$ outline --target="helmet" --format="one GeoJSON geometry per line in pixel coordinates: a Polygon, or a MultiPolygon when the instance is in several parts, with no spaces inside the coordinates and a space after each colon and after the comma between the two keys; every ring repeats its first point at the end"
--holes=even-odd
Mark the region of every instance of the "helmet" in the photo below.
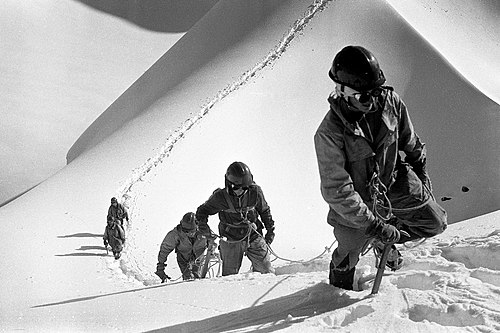
{"type": "Polygon", "coordinates": [[[336,82],[347,86],[358,91],[367,91],[382,85],[386,80],[377,60],[371,52],[360,46],[346,46],[335,56],[329,74],[330,78],[336,82]]]}
{"type": "Polygon", "coordinates": [[[195,214],[191,212],[187,212],[183,217],[181,221],[181,228],[187,231],[191,231],[195,230],[197,226],[195,216],[195,214]]]}
{"type": "Polygon", "coordinates": [[[116,197],[112,197],[111,199],[111,203],[117,203],[118,202],[116,197]]]}
{"type": "Polygon", "coordinates": [[[240,184],[244,187],[248,187],[253,184],[253,176],[249,168],[245,163],[241,162],[233,162],[228,168],[225,175],[226,181],[226,186],[228,185],[227,182],[232,182],[237,180],[238,184],[240,184]]]}

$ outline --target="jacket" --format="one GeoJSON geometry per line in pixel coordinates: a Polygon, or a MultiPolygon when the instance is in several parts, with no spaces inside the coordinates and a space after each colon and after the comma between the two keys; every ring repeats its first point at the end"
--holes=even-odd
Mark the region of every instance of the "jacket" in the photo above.
{"type": "Polygon", "coordinates": [[[158,262],[161,264],[165,263],[169,254],[174,250],[183,260],[185,262],[195,261],[200,255],[202,255],[207,247],[207,238],[199,232],[195,233],[194,242],[190,240],[186,233],[182,232],[180,224],[167,233],[161,244],[158,256],[158,262]]]}
{"type": "Polygon", "coordinates": [[[118,203],[116,207],[112,205],[108,208],[108,212],[107,217],[108,220],[112,217],[121,221],[124,219],[128,221],[129,217],[128,218],[128,213],[126,209],[122,204],[118,203]]]}
{"type": "Polygon", "coordinates": [[[368,114],[357,122],[351,123],[347,121],[343,114],[342,109],[346,107],[346,102],[342,98],[330,96],[328,100],[330,104],[330,110],[322,121],[315,134],[314,139],[321,184],[321,192],[324,199],[329,205],[328,223],[334,226],[336,223],[346,226],[359,229],[368,227],[376,218],[370,209],[372,201],[368,184],[376,171],[380,180],[388,189],[394,183],[397,169],[402,163],[399,151],[405,151],[406,161],[412,163],[425,159],[425,146],[420,140],[414,129],[405,104],[396,93],[391,90],[386,90],[380,98],[383,102],[379,110],[373,113],[368,114]],[[377,122],[378,131],[374,133],[368,133],[367,126],[362,126],[364,121],[373,127],[373,123],[377,122]]]}
{"type": "Polygon", "coordinates": [[[259,236],[255,231],[249,231],[247,222],[254,223],[258,232],[261,233],[264,226],[269,231],[274,231],[274,222],[271,213],[270,208],[265,199],[261,187],[253,183],[246,192],[240,197],[229,195],[225,189],[216,189],[207,201],[203,204],[199,206],[196,212],[196,218],[199,222],[199,229],[206,234],[211,233],[208,223],[208,216],[218,214],[220,222],[218,227],[220,236],[228,238],[232,240],[242,240],[249,234],[251,242],[259,236]],[[228,198],[233,207],[229,207],[228,198]]]}
{"type": "Polygon", "coordinates": [[[111,226],[107,225],[104,232],[103,238],[111,247],[114,252],[121,252],[123,248],[123,244],[125,241],[125,233],[122,227],[117,223],[113,222],[111,226]]]}

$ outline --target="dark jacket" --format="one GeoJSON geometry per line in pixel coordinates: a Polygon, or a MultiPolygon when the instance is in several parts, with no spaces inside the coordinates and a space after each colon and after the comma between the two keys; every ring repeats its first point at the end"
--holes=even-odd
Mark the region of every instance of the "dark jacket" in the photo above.
{"type": "Polygon", "coordinates": [[[110,225],[107,225],[104,232],[103,238],[111,247],[114,253],[115,252],[121,252],[123,248],[123,244],[125,241],[125,233],[123,229],[118,223],[114,222],[110,225]]]}
{"type": "Polygon", "coordinates": [[[161,244],[158,256],[158,262],[162,264],[166,262],[169,254],[174,251],[181,257],[183,262],[188,262],[196,260],[201,255],[202,255],[207,247],[207,238],[200,232],[196,232],[193,242],[182,230],[180,224],[175,227],[175,228],[168,232],[161,244]]]}
{"type": "Polygon", "coordinates": [[[126,209],[122,204],[118,203],[116,207],[111,204],[109,208],[108,209],[107,220],[108,220],[113,217],[114,218],[123,222],[123,219],[128,220],[129,219],[127,210],[126,209]]]}
{"type": "MultiPolygon", "coordinates": [[[[339,98],[329,97],[330,110],[318,128],[314,138],[321,183],[321,192],[330,209],[328,216],[328,222],[332,225],[339,224],[355,228],[365,228],[373,222],[375,218],[373,213],[370,209],[372,202],[368,185],[374,172],[377,171],[381,181],[389,189],[394,182],[397,170],[402,163],[399,151],[405,151],[407,161],[417,161],[425,158],[425,147],[415,132],[406,107],[404,103],[394,91],[386,91],[382,97],[385,101],[382,109],[374,113],[366,115],[362,121],[351,123],[343,116],[342,109],[345,105],[345,101],[339,98]],[[371,138],[360,122],[365,121],[373,128],[378,128],[377,132],[373,133],[371,138]]],[[[421,182],[415,183],[419,188],[409,190],[415,192],[422,191],[421,182]]]]}
{"type": "MultiPolygon", "coordinates": [[[[243,239],[248,235],[249,231],[245,218],[251,223],[255,223],[257,230],[261,233],[264,226],[269,231],[274,231],[274,223],[269,206],[266,202],[261,187],[253,183],[249,188],[240,198],[227,193],[226,189],[220,189],[215,190],[208,200],[203,204],[199,206],[196,213],[196,217],[199,222],[199,229],[206,234],[210,234],[210,229],[207,223],[210,215],[218,214],[220,222],[218,227],[220,236],[228,238],[232,240],[239,240],[243,239]],[[230,206],[228,202],[228,197],[231,202],[234,210],[230,206]]],[[[254,230],[250,234],[250,242],[259,236],[254,230]]]]}

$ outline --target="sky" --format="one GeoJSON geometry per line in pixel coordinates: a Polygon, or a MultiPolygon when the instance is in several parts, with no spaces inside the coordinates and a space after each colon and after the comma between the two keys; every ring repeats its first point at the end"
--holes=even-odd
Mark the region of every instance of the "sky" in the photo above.
{"type": "MultiPolygon", "coordinates": [[[[499,266],[498,159],[498,95],[492,83],[484,93],[479,81],[494,82],[493,73],[479,69],[472,74],[458,70],[462,54],[449,51],[437,37],[397,15],[413,11],[408,1],[392,7],[390,2],[336,1],[267,1],[221,0],[104,110],[94,119],[67,150],[68,164],[31,191],[0,208],[0,250],[2,254],[0,321],[2,331],[99,332],[121,331],[210,332],[338,331],[373,332],[492,332],[500,330],[499,266]],[[346,291],[327,285],[329,256],[336,243],[326,220],[327,207],[319,192],[319,180],[311,136],[328,110],[326,99],[333,87],[326,74],[335,53],[347,44],[364,45],[376,54],[389,81],[408,103],[416,128],[430,149],[430,170],[437,198],[449,212],[453,223],[442,236],[402,248],[405,264],[401,270],[384,277],[379,295],[370,297],[374,260],[371,254],[364,256],[357,270],[358,291],[346,291]],[[175,280],[161,285],[154,274],[160,242],[187,211],[195,211],[223,181],[226,167],[236,159],[247,163],[270,204],[277,230],[273,250],[281,259],[275,260],[276,275],[249,274],[247,260],[239,275],[181,283],[173,254],[169,258],[166,272],[175,280]],[[121,260],[107,256],[101,240],[110,196],[116,196],[129,208],[131,219],[126,227],[127,241],[121,260]],[[469,109],[472,104],[479,115],[471,121],[469,109]],[[354,24],[345,13],[355,13],[359,20],[354,24]]],[[[453,31],[464,40],[482,40],[482,45],[497,46],[494,38],[476,29],[453,29],[465,12],[481,12],[494,2],[485,1],[458,11],[446,1],[421,2],[414,20],[440,21],[440,31],[453,31]]],[[[491,24],[493,16],[484,16],[486,31],[494,36],[499,25],[491,24]]],[[[214,229],[217,224],[215,216],[208,222],[214,229]]],[[[482,61],[483,51],[475,59],[482,61]]]]}
{"type": "Polygon", "coordinates": [[[38,184],[65,166],[67,151],[89,125],[140,76],[189,30],[204,13],[209,10],[217,0],[184,1],[184,7],[175,5],[173,1],[149,1],[146,8],[138,8],[131,2],[117,2],[44,0],[22,1],[7,0],[3,2],[0,18],[0,35],[4,46],[0,52],[2,60],[0,64],[0,98],[2,102],[0,132],[0,205],[38,184]],[[142,15],[149,15],[148,29],[143,28],[142,15]],[[169,15],[174,12],[170,7],[177,8],[177,17],[174,21],[169,15]],[[102,9],[97,11],[92,5],[102,9]]]}

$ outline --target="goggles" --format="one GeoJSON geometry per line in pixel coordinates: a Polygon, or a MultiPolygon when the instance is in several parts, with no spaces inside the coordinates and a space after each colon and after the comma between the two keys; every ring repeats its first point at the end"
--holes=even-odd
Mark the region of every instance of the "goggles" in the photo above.
{"type": "Polygon", "coordinates": [[[342,85],[341,88],[342,93],[347,97],[352,97],[356,99],[358,101],[363,104],[368,102],[372,99],[370,98],[375,98],[379,97],[382,93],[384,89],[382,87],[378,87],[368,91],[363,92],[359,92],[351,88],[344,85],[342,85]]]}
{"type": "Polygon", "coordinates": [[[383,89],[381,88],[375,88],[371,90],[366,92],[354,93],[352,96],[356,99],[361,103],[365,103],[369,101],[373,97],[379,97],[382,93],[383,89]]]}
{"type": "Polygon", "coordinates": [[[228,178],[227,180],[228,182],[230,187],[233,191],[236,190],[241,190],[239,189],[248,190],[248,187],[243,185],[244,184],[239,184],[231,182],[228,178]]]}
{"type": "Polygon", "coordinates": [[[189,236],[192,237],[195,235],[198,229],[197,228],[193,229],[188,229],[190,230],[183,228],[180,229],[189,236]]]}

